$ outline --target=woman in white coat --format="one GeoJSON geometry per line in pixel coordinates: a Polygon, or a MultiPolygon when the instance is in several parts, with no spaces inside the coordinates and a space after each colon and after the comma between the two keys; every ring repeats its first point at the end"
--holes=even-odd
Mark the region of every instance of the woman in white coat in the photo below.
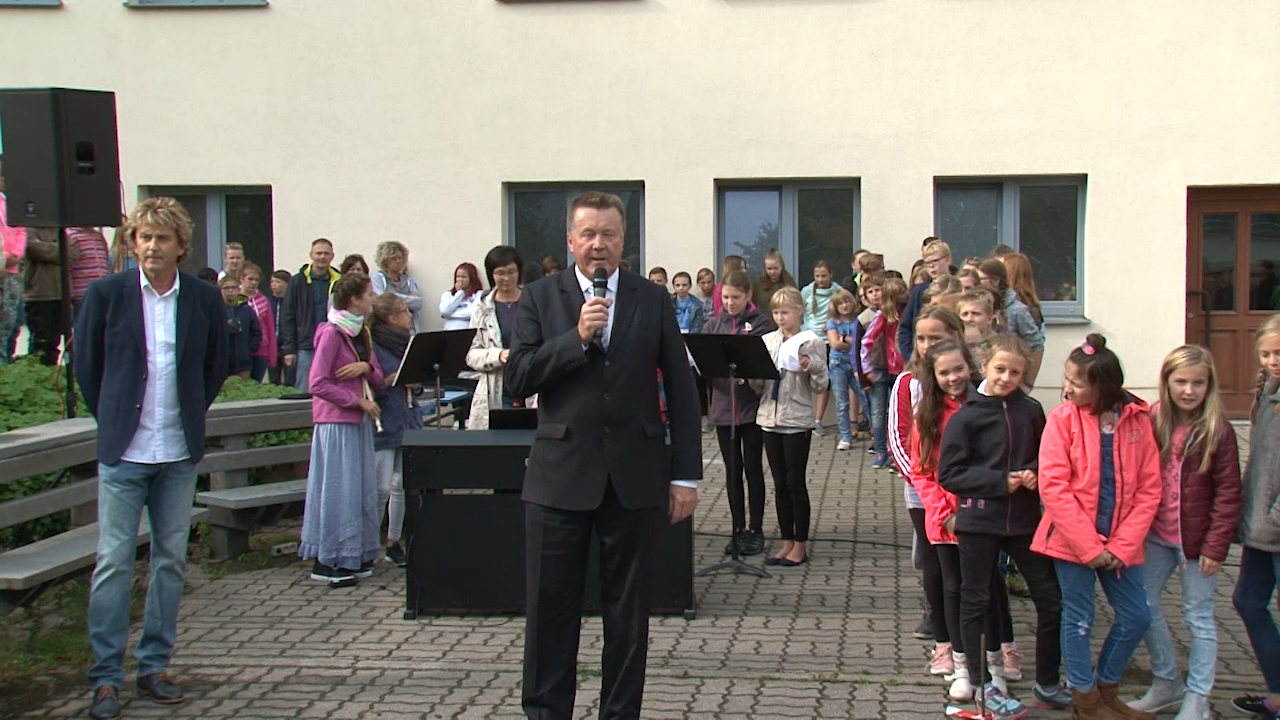
{"type": "Polygon", "coordinates": [[[477,331],[466,358],[468,366],[480,374],[471,403],[470,415],[467,427],[472,430],[489,429],[488,413],[491,408],[514,407],[521,399],[512,397],[503,389],[503,376],[514,332],[516,309],[521,296],[520,280],[523,270],[523,263],[517,251],[509,246],[497,246],[487,253],[483,264],[492,289],[482,294],[471,317],[470,326],[477,331]]]}

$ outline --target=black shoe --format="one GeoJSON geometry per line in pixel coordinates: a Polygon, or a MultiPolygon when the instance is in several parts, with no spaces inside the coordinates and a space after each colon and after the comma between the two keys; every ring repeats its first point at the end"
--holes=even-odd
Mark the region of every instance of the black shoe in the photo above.
{"type": "Polygon", "coordinates": [[[767,566],[774,566],[781,565],[783,560],[786,558],[778,557],[770,557],[764,560],[763,564],[767,566]]]}
{"type": "Polygon", "coordinates": [[[320,581],[329,581],[333,575],[336,569],[332,567],[322,564],[319,560],[315,560],[310,575],[310,579],[320,581]]]}
{"type": "Polygon", "coordinates": [[[757,530],[750,530],[746,532],[746,544],[744,549],[741,545],[739,550],[743,556],[755,556],[763,553],[765,549],[765,540],[762,532],[757,530]]]}
{"type": "Polygon", "coordinates": [[[369,561],[362,564],[359,569],[351,572],[352,575],[356,578],[367,578],[372,576],[374,568],[374,561],[369,561]]]}
{"type": "Polygon", "coordinates": [[[1270,713],[1264,706],[1265,696],[1245,695],[1233,698],[1232,703],[1235,708],[1243,713],[1257,715],[1264,717],[1270,717],[1270,713]]]}
{"type": "Polygon", "coordinates": [[[803,559],[796,561],[786,557],[778,558],[775,564],[782,567],[798,567],[807,564],[809,560],[808,554],[803,559]]]}
{"type": "Polygon", "coordinates": [[[912,634],[914,638],[924,640],[930,640],[934,639],[934,634],[932,629],[930,616],[926,613],[923,617],[920,623],[914,630],[912,634]]]}
{"type": "Polygon", "coordinates": [[[747,555],[746,551],[748,540],[747,531],[740,529],[733,531],[731,538],[724,548],[724,555],[729,556],[733,555],[735,542],[737,545],[737,551],[739,555],[747,555]]]}
{"type": "Polygon", "coordinates": [[[407,564],[407,557],[402,547],[399,542],[395,542],[390,546],[386,548],[385,557],[387,561],[392,563],[397,567],[405,567],[407,564]]]}
{"type": "Polygon", "coordinates": [[[120,717],[120,707],[118,697],[118,689],[109,685],[102,685],[95,688],[89,714],[92,719],[105,720],[120,717]]]}
{"type": "Polygon", "coordinates": [[[164,704],[175,704],[183,702],[184,697],[180,688],[173,684],[162,671],[137,678],[136,685],[140,694],[151,697],[154,701],[164,704]]]}

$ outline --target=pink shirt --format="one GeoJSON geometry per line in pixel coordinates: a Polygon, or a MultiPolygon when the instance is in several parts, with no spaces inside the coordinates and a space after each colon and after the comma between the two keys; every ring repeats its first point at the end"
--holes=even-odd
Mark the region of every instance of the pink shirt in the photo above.
{"type": "MultiPolygon", "coordinates": [[[[25,255],[26,241],[26,235],[25,228],[19,227],[10,227],[7,223],[6,199],[4,194],[0,192],[0,239],[3,243],[3,252],[7,263],[7,257],[21,258],[25,255]]],[[[7,273],[16,275],[19,271],[19,264],[4,268],[7,273]]]]}
{"type": "Polygon", "coordinates": [[[253,353],[252,357],[265,357],[268,361],[268,367],[272,368],[276,367],[278,351],[275,328],[274,315],[270,306],[270,300],[260,292],[247,300],[247,304],[255,311],[262,329],[263,339],[258,350],[253,353]]]}
{"type": "Polygon", "coordinates": [[[95,228],[77,227],[66,230],[68,240],[75,243],[78,249],[78,259],[70,269],[72,296],[77,301],[83,299],[91,283],[107,275],[109,250],[105,237],[95,228]]]}
{"type": "Polygon", "coordinates": [[[1162,482],[1162,497],[1151,531],[1161,540],[1175,547],[1181,547],[1182,542],[1180,530],[1180,503],[1183,457],[1190,430],[1185,425],[1175,429],[1171,441],[1172,451],[1167,461],[1162,464],[1161,478],[1162,482]]]}

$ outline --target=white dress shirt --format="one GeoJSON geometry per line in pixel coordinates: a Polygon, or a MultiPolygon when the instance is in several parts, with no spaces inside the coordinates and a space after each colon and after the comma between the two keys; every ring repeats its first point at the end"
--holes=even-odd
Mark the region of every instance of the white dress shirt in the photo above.
{"type": "MultiPolygon", "coordinates": [[[[601,339],[602,345],[607,348],[610,340],[618,289],[618,280],[619,270],[615,269],[608,279],[605,298],[614,301],[609,305],[608,324],[603,331],[601,339]]],[[[594,284],[593,279],[587,278],[575,264],[574,270],[584,295],[584,301],[589,300],[594,296],[594,284]]],[[[689,480],[671,480],[672,485],[697,489],[697,481],[689,480]]],[[[584,345],[584,350],[588,347],[584,345]]]]}
{"type": "MultiPolygon", "coordinates": [[[[608,316],[607,325],[602,332],[601,341],[604,348],[608,349],[612,325],[614,321],[614,313],[618,289],[618,280],[619,270],[615,269],[608,279],[605,299],[613,301],[608,308],[608,316]]],[[[574,271],[584,294],[584,302],[594,297],[594,282],[592,278],[587,278],[575,264],[574,271]]]]}
{"type": "Polygon", "coordinates": [[[143,324],[147,357],[144,395],[138,427],[132,440],[122,456],[125,461],[141,464],[157,464],[182,461],[190,458],[182,421],[178,395],[177,372],[177,308],[181,277],[176,275],[173,287],[163,294],[158,293],[142,270],[138,270],[143,308],[143,324]]]}

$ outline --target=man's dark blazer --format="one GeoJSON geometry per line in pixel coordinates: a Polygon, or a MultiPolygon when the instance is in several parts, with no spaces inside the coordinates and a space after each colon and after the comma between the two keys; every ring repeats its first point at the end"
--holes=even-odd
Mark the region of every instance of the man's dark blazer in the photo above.
{"type": "Polygon", "coordinates": [[[524,481],[523,500],[567,511],[595,510],[601,503],[610,482],[621,506],[630,509],[666,506],[671,480],[696,480],[702,477],[699,401],[671,298],[664,289],[632,273],[620,270],[608,353],[593,344],[584,352],[576,327],[584,297],[573,268],[536,281],[525,288],[518,307],[516,325],[505,373],[505,389],[517,398],[538,394],[538,425],[524,481]],[[662,370],[671,436],[670,449],[665,446],[666,432],[660,416],[657,371],[662,370]]]}
{"type": "MultiPolygon", "coordinates": [[[[75,376],[89,409],[98,422],[97,458],[104,465],[115,465],[131,443],[139,424],[147,376],[147,349],[139,270],[129,270],[95,281],[89,286],[75,325],[74,338],[75,376]]],[[[199,462],[205,454],[205,414],[218,394],[228,374],[228,333],[224,303],[219,289],[191,275],[181,272],[177,303],[177,389],[185,437],[192,462],[199,462]]]]}

